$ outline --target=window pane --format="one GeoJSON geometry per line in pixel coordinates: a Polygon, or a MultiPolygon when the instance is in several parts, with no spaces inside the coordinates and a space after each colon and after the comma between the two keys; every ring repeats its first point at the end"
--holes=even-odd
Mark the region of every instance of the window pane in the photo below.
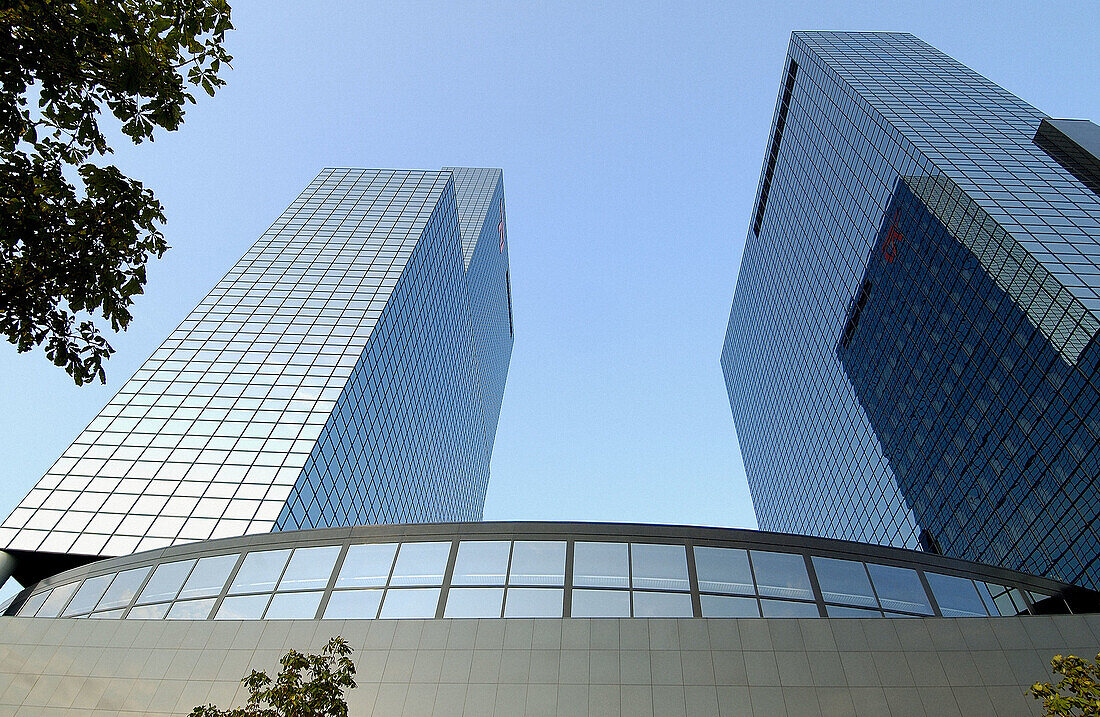
{"type": "Polygon", "coordinates": [[[261,618],[270,598],[268,594],[227,597],[222,603],[215,616],[215,620],[233,620],[256,619],[261,618]]]}
{"type": "Polygon", "coordinates": [[[216,598],[207,598],[207,599],[183,601],[174,603],[168,612],[166,618],[170,620],[176,619],[187,620],[203,620],[207,619],[214,604],[216,598]]]}
{"type": "Polygon", "coordinates": [[[229,594],[235,594],[265,592],[273,591],[287,563],[291,551],[287,549],[253,552],[247,554],[229,590],[229,594]]]}
{"type": "Polygon", "coordinates": [[[799,554],[754,551],[750,552],[759,594],[776,597],[812,599],[813,596],[803,556],[799,554]]]}
{"type": "Polygon", "coordinates": [[[339,545],[321,547],[296,549],[293,554],[278,587],[279,591],[311,589],[322,589],[326,587],[341,549],[339,545]]]}
{"type": "Polygon", "coordinates": [[[79,581],[57,587],[52,590],[37,614],[38,617],[57,617],[62,609],[73,595],[80,584],[79,581]]]}
{"type": "Polygon", "coordinates": [[[400,546],[390,585],[441,585],[449,556],[451,543],[447,542],[418,542],[416,543],[405,543],[400,546]]]}
{"type": "Polygon", "coordinates": [[[942,613],[946,617],[986,616],[987,614],[979,595],[972,581],[968,579],[926,572],[926,577],[942,613]]]}
{"type": "Polygon", "coordinates": [[[159,565],[156,569],[137,600],[137,604],[150,603],[174,599],[195,562],[194,560],[184,560],[159,565]]]}
{"type": "Polygon", "coordinates": [[[633,594],[634,617],[693,617],[693,612],[690,593],[672,593],[636,591],[633,594]]]}
{"type": "Polygon", "coordinates": [[[440,588],[418,588],[396,589],[390,588],[386,593],[379,617],[385,619],[418,618],[434,618],[439,600],[440,588]]]}
{"type": "Polygon", "coordinates": [[[852,618],[865,617],[881,617],[882,613],[876,609],[871,609],[841,606],[826,605],[826,610],[828,617],[852,618]]]}
{"type": "Polygon", "coordinates": [[[61,615],[63,617],[91,612],[115,576],[114,573],[85,580],[69,604],[61,615]]]}
{"type": "Polygon", "coordinates": [[[878,604],[875,598],[867,572],[862,562],[819,557],[813,557],[812,559],[824,600],[830,602],[876,608],[878,604]]]}
{"type": "Polygon", "coordinates": [[[508,565],[510,543],[506,541],[462,541],[459,546],[451,585],[504,585],[508,565]]]}
{"type": "Polygon", "coordinates": [[[489,618],[500,617],[504,591],[503,588],[450,588],[444,614],[445,618],[489,618]]]}
{"type": "Polygon", "coordinates": [[[571,613],[573,617],[630,617],[630,607],[629,592],[621,590],[583,590],[573,589],[572,594],[572,608],[571,613]]]}
{"type": "MultiPolygon", "coordinates": [[[[553,585],[560,586],[564,584],[566,553],[566,543],[562,541],[515,541],[513,549],[509,585],[553,585]]],[[[561,611],[559,606],[559,618],[561,611]]]]}
{"type": "Polygon", "coordinates": [[[371,619],[376,618],[383,594],[383,590],[378,589],[373,590],[356,590],[334,591],[331,595],[324,614],[324,619],[371,619]]]}
{"type": "Polygon", "coordinates": [[[140,606],[132,608],[128,614],[126,619],[163,619],[172,603],[161,603],[152,605],[140,606]]]}
{"type": "Polygon", "coordinates": [[[932,610],[923,586],[916,572],[907,568],[871,564],[867,565],[881,605],[885,610],[910,612],[931,615],[932,610]]]}
{"type": "Polygon", "coordinates": [[[25,617],[33,617],[42,606],[46,599],[52,592],[47,590],[38,593],[30,597],[19,610],[18,615],[25,617]]]}
{"type": "Polygon", "coordinates": [[[819,612],[816,604],[812,603],[791,602],[780,600],[773,600],[761,599],[761,606],[763,617],[819,617],[819,612]]]}
{"type": "Polygon", "coordinates": [[[551,588],[510,588],[507,592],[507,599],[505,605],[505,617],[516,618],[530,617],[561,618],[563,614],[563,590],[551,588]]]}
{"type": "Polygon", "coordinates": [[[369,587],[382,586],[386,584],[397,548],[397,544],[363,544],[350,546],[344,560],[336,583],[336,587],[369,587]]]}
{"type": "Polygon", "coordinates": [[[119,573],[102,598],[97,606],[97,610],[107,610],[115,608],[123,608],[129,606],[149,571],[150,567],[141,567],[132,569],[119,573]]]}
{"type": "Polygon", "coordinates": [[[592,542],[576,542],[574,548],[573,585],[578,586],[605,587],[629,587],[628,574],[628,548],[626,543],[592,542]]]}
{"type": "Polygon", "coordinates": [[[760,611],[756,598],[709,595],[700,595],[702,617],[760,617],[760,611]]]}
{"type": "Polygon", "coordinates": [[[89,617],[92,619],[120,619],[125,611],[124,609],[115,609],[113,610],[103,611],[92,613],[89,617]]]}
{"type": "Polygon", "coordinates": [[[222,556],[215,556],[199,559],[179,595],[179,599],[212,595],[220,593],[239,556],[235,555],[226,555],[222,556]]]}
{"type": "Polygon", "coordinates": [[[749,566],[747,551],[739,549],[734,549],[698,546],[694,548],[698,581],[700,590],[735,594],[754,595],[755,591],[749,566]]]}
{"type": "Polygon", "coordinates": [[[649,588],[661,590],[689,590],[686,557],[686,547],[682,545],[631,544],[632,579],[634,588],[649,588]]]}
{"type": "Polygon", "coordinates": [[[264,619],[314,619],[324,591],[312,591],[311,592],[289,593],[280,593],[273,596],[264,619]]]}

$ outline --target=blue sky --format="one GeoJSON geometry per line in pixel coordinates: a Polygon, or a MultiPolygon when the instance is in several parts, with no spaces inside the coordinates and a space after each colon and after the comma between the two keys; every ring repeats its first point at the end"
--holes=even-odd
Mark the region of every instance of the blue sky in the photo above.
{"type": "Polygon", "coordinates": [[[1100,119],[1100,54],[1096,50],[1099,4],[925,2],[739,3],[310,3],[236,2],[229,46],[236,59],[225,89],[188,110],[183,129],[136,148],[117,143],[119,166],[154,189],[167,208],[170,253],[152,267],[130,331],[116,339],[108,385],[77,388],[39,353],[21,355],[1,345],[3,466],[0,511],[9,511],[128,376],[323,166],[435,168],[445,165],[494,166],[505,170],[516,341],[492,467],[486,519],[614,520],[755,527],[755,523],[719,365],[719,354],[791,29],[901,30],[911,31],[1054,116],[1100,119]]]}

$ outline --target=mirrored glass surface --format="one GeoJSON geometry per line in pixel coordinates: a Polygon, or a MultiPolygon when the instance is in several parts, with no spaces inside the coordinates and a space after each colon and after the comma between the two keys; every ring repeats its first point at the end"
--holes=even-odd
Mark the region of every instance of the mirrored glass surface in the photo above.
{"type": "Polygon", "coordinates": [[[444,618],[500,618],[501,610],[504,592],[504,588],[450,588],[444,612],[444,618]]]}
{"type": "Polygon", "coordinates": [[[268,594],[256,595],[232,596],[224,599],[213,619],[220,620],[261,619],[270,598],[268,594]]]}
{"type": "Polygon", "coordinates": [[[882,613],[876,609],[862,608],[847,606],[826,605],[827,617],[853,618],[870,617],[881,617],[882,613]]]}
{"type": "Polygon", "coordinates": [[[215,602],[215,598],[206,598],[208,599],[188,600],[175,602],[168,611],[166,619],[172,620],[176,619],[185,620],[203,620],[207,619],[215,602]]]}
{"type": "Polygon", "coordinates": [[[452,585],[503,585],[508,568],[510,541],[461,541],[459,546],[452,578],[452,585]]]}
{"type": "Polygon", "coordinates": [[[336,583],[336,587],[378,587],[386,585],[397,549],[397,543],[386,544],[363,544],[350,546],[342,564],[336,583]]]}
{"type": "Polygon", "coordinates": [[[760,611],[756,598],[721,595],[705,595],[700,595],[702,616],[707,617],[760,617],[760,611]]]}
{"type": "Polygon", "coordinates": [[[287,563],[291,551],[287,549],[252,552],[247,554],[229,589],[229,595],[273,591],[287,563]]]}
{"type": "Polygon", "coordinates": [[[309,548],[298,548],[294,552],[279,583],[278,590],[283,591],[315,589],[322,589],[326,587],[341,549],[339,545],[309,548]]]}
{"type": "Polygon", "coordinates": [[[91,611],[96,605],[114,577],[114,573],[85,580],[61,615],[63,617],[87,613],[91,611]]]}
{"type": "Polygon", "coordinates": [[[635,590],[633,594],[633,603],[634,617],[693,617],[693,611],[690,593],[675,593],[640,591],[635,590]]]}
{"type": "Polygon", "coordinates": [[[631,545],[631,575],[634,588],[647,588],[661,590],[688,590],[689,586],[686,559],[686,547],[681,545],[645,544],[636,543],[631,545]]]}
{"type": "Polygon", "coordinates": [[[816,604],[812,603],[793,602],[781,600],[760,599],[762,613],[764,617],[819,617],[819,612],[816,604]]]}
{"type": "Polygon", "coordinates": [[[383,590],[379,589],[369,589],[365,590],[337,590],[332,592],[324,614],[324,619],[372,619],[376,617],[382,600],[383,590]]]}
{"type": "Polygon", "coordinates": [[[180,599],[191,598],[212,595],[216,595],[221,592],[239,556],[235,555],[205,557],[198,560],[179,595],[180,599]]]}
{"type": "MultiPolygon", "coordinates": [[[[449,556],[451,546],[451,542],[417,542],[401,544],[391,579],[389,584],[400,586],[441,585],[449,556]]],[[[387,611],[384,605],[383,612],[387,611]]]]}
{"type": "Polygon", "coordinates": [[[877,608],[877,603],[866,568],[862,562],[813,556],[812,560],[822,594],[823,599],[827,602],[858,606],[877,608]]]}
{"type": "Polygon", "coordinates": [[[46,599],[36,615],[38,617],[57,617],[61,611],[69,601],[80,584],[79,581],[60,586],[54,588],[46,599]]]}
{"type": "Polygon", "coordinates": [[[385,619],[397,619],[434,618],[439,600],[440,588],[392,588],[386,591],[379,617],[385,619]]]}
{"type": "Polygon", "coordinates": [[[906,568],[869,563],[868,568],[881,605],[886,611],[901,611],[929,615],[933,612],[924,588],[916,571],[906,568]]]}
{"type": "Polygon", "coordinates": [[[564,585],[566,554],[566,543],[562,541],[516,541],[513,548],[509,580],[509,585],[527,585],[536,586],[540,585],[557,586],[564,585]]]}
{"type": "Polygon", "coordinates": [[[505,617],[514,618],[561,618],[563,614],[563,590],[554,588],[508,587],[505,606],[505,617]]]}
{"type": "Polygon", "coordinates": [[[982,602],[973,582],[969,579],[929,572],[925,572],[926,578],[931,588],[942,615],[948,617],[986,616],[987,612],[982,602]]]}
{"type": "Polygon", "coordinates": [[[150,566],[135,568],[118,573],[101,599],[96,609],[100,611],[128,607],[150,571],[150,566]]]}
{"type": "Polygon", "coordinates": [[[171,603],[160,603],[133,607],[127,615],[127,619],[163,619],[169,610],[171,603]]]}
{"type": "Polygon", "coordinates": [[[750,555],[760,596],[809,599],[813,598],[812,590],[803,556],[799,554],[759,551],[753,550],[750,555]]]}
{"type": "Polygon", "coordinates": [[[265,615],[265,619],[314,619],[324,591],[311,591],[309,592],[285,593],[277,593],[272,598],[265,615]]]}
{"type": "Polygon", "coordinates": [[[574,589],[572,593],[571,617],[630,617],[630,595],[628,591],[622,590],[596,590],[574,589]]]}
{"type": "Polygon", "coordinates": [[[43,591],[31,596],[18,611],[18,616],[29,617],[33,617],[38,611],[52,591],[43,591]]]}
{"type": "Polygon", "coordinates": [[[573,584],[577,586],[596,587],[629,587],[629,575],[628,546],[624,543],[596,542],[575,542],[574,547],[573,584]]]}
{"type": "Polygon", "coordinates": [[[124,609],[112,609],[114,610],[101,611],[93,613],[87,617],[93,619],[121,619],[125,611],[124,609]]]}
{"type": "Polygon", "coordinates": [[[727,548],[696,546],[694,550],[699,587],[700,591],[748,595],[754,595],[755,591],[746,550],[727,548]]]}
{"type": "Polygon", "coordinates": [[[174,599],[194,565],[196,560],[182,560],[159,565],[138,597],[137,604],[145,604],[174,599]]]}

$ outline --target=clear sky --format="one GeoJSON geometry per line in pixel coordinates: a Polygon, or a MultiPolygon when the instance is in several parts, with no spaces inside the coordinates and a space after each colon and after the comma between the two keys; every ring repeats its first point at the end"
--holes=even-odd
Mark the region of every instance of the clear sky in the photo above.
{"type": "Polygon", "coordinates": [[[1054,116],[1100,119],[1100,54],[1096,40],[1100,3],[889,2],[687,3],[249,2],[237,0],[229,46],[235,58],[227,87],[188,110],[183,129],[136,148],[117,142],[119,166],[154,189],[167,208],[170,252],[152,267],[130,331],[113,342],[119,353],[108,364],[109,385],[78,388],[38,352],[18,356],[8,344],[0,345],[1,512],[7,513],[131,373],[323,166],[438,168],[444,165],[503,167],[505,175],[516,341],[492,466],[485,518],[611,520],[755,527],[755,523],[718,360],[790,32],[795,29],[898,30],[914,33],[1054,116]]]}

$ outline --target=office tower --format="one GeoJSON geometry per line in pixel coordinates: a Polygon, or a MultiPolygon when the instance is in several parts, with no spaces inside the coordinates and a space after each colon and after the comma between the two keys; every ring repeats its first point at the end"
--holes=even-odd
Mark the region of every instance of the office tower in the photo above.
{"type": "Polygon", "coordinates": [[[123,555],[190,541],[301,528],[382,523],[481,519],[489,472],[489,461],[512,345],[512,327],[502,172],[496,169],[445,168],[439,171],[324,169],[172,333],[79,436],[0,527],[0,547],[17,558],[16,576],[21,583],[97,557],[123,555]]]}
{"type": "Polygon", "coordinates": [[[1025,571],[1095,588],[1100,586],[1100,418],[1097,334],[1100,324],[1100,129],[1090,122],[1053,119],[910,34],[801,32],[792,37],[721,360],[760,527],[913,547],[1025,571]]]}

